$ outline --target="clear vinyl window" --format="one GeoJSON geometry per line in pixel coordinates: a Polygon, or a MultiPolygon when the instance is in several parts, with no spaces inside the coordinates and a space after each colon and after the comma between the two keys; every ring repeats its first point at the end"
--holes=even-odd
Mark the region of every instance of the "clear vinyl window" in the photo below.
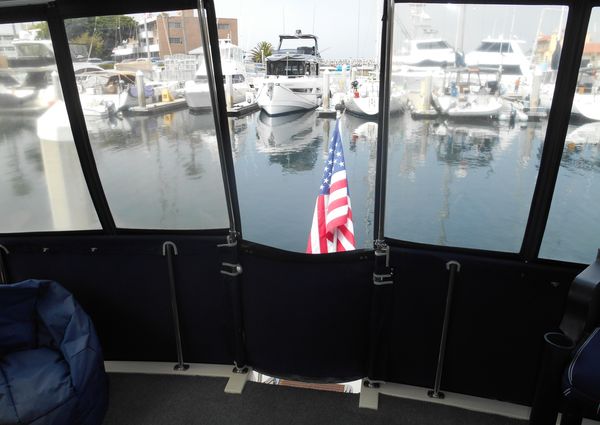
{"type": "Polygon", "coordinates": [[[229,226],[213,115],[201,42],[199,22],[196,11],[185,10],[114,16],[102,16],[65,20],[70,43],[79,47],[73,55],[74,69],[85,68],[91,62],[97,67],[77,74],[77,88],[100,177],[117,227],[149,229],[175,229],[179,230],[225,228],[229,226]]]}
{"type": "Polygon", "coordinates": [[[388,165],[386,219],[386,236],[419,243],[518,253],[521,247],[539,167],[541,151],[546,132],[547,115],[554,88],[547,85],[556,73],[568,8],[554,6],[455,4],[402,4],[395,5],[388,165]],[[421,48],[424,41],[438,45],[439,49],[421,48]]]}
{"type": "Polygon", "coordinates": [[[46,22],[0,24],[0,218],[0,233],[48,231],[86,230],[100,229],[100,225],[84,179],[69,122],[59,82],[53,47],[50,41],[46,22]]]}
{"type": "Polygon", "coordinates": [[[571,117],[566,138],[562,159],[549,217],[539,257],[582,263],[589,263],[595,260],[600,240],[599,234],[600,226],[599,194],[600,190],[600,75],[598,71],[600,64],[597,52],[600,51],[600,35],[597,28],[600,23],[600,9],[594,8],[591,15],[575,93],[571,110],[571,117]]]}

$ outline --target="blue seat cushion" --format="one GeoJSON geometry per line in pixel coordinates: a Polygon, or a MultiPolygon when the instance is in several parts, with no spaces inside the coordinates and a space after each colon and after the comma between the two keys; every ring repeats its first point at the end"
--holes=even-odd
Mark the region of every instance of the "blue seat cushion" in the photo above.
{"type": "Polygon", "coordinates": [[[584,342],[580,346],[565,372],[563,379],[563,393],[569,399],[576,401],[586,408],[593,409],[598,415],[600,412],[600,328],[596,328],[584,342]]]}
{"type": "Polygon", "coordinates": [[[35,348],[37,343],[35,324],[36,308],[37,288],[19,288],[5,287],[0,298],[0,333],[0,356],[5,353],[13,351],[35,348]]]}
{"type": "Polygon", "coordinates": [[[0,423],[30,423],[35,421],[40,424],[45,423],[43,418],[48,415],[61,417],[61,421],[56,423],[66,424],[73,423],[72,417],[77,399],[71,381],[69,367],[60,352],[45,347],[37,349],[17,351],[5,355],[0,361],[0,371],[4,378],[9,390],[8,397],[14,408],[13,412],[20,422],[5,422],[0,416],[0,423]]]}

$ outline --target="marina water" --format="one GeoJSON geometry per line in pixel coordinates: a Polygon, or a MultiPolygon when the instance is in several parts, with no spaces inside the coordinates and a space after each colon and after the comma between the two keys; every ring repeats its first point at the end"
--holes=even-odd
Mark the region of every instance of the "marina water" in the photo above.
{"type": "MultiPolygon", "coordinates": [[[[505,122],[466,124],[443,121],[414,120],[407,114],[390,119],[386,222],[386,234],[390,237],[413,242],[518,253],[522,241],[538,171],[546,122],[512,126],[505,122]]],[[[196,115],[185,109],[167,114],[144,117],[125,117],[88,123],[90,138],[104,188],[119,227],[190,229],[225,228],[228,222],[222,191],[218,150],[211,113],[196,115]]],[[[317,118],[316,111],[271,117],[259,112],[240,118],[229,118],[244,239],[287,250],[304,252],[329,139],[333,131],[335,120],[317,118]]],[[[0,163],[3,183],[0,187],[2,231],[27,230],[50,230],[56,227],[49,199],[54,199],[45,178],[44,142],[36,136],[36,118],[13,121],[2,118],[0,144],[0,163]]],[[[541,257],[586,263],[596,248],[588,238],[575,244],[564,234],[581,233],[595,225],[587,210],[598,210],[597,182],[600,165],[597,131],[588,125],[570,127],[564,154],[549,226],[554,226],[552,217],[568,217],[559,234],[546,231],[541,257]]],[[[344,114],[341,121],[357,247],[372,248],[377,123],[344,114]]],[[[79,221],[86,228],[99,228],[92,209],[78,208],[79,221]]]]}

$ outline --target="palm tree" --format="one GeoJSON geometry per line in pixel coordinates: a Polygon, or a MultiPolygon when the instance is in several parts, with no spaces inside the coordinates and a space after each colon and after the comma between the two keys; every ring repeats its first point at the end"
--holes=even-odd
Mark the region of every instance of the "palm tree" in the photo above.
{"type": "Polygon", "coordinates": [[[259,63],[263,61],[263,59],[271,55],[272,55],[273,47],[269,42],[265,41],[261,41],[250,51],[253,62],[259,63]]]}

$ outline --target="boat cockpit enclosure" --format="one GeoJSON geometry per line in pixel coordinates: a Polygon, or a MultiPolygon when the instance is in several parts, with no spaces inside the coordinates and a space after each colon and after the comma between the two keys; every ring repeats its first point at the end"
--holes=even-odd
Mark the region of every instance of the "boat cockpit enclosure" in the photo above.
{"type": "Polygon", "coordinates": [[[72,293],[93,320],[108,365],[138,365],[183,363],[221,365],[243,377],[250,370],[280,379],[337,384],[366,378],[370,389],[400,388],[427,396],[427,389],[509,404],[525,420],[534,399],[546,333],[560,328],[574,278],[595,260],[600,240],[600,75],[594,71],[600,66],[600,0],[522,0],[454,2],[360,1],[360,12],[344,0],[284,0],[271,17],[261,0],[174,0],[80,1],[0,0],[0,47],[16,47],[0,51],[0,281],[15,282],[31,278],[56,280],[72,293]],[[278,50],[262,49],[277,40],[281,21],[267,34],[256,30],[282,11],[290,30],[296,11],[312,23],[324,49],[321,56],[314,34],[281,35],[278,50]],[[245,51],[243,69],[227,74],[218,39],[227,38],[245,51]],[[281,107],[283,95],[308,105],[294,111],[281,107]],[[86,58],[105,71],[74,73],[86,58]],[[256,102],[261,94],[282,109],[259,110],[256,102]],[[351,99],[370,111],[369,116],[348,113],[351,99]],[[193,111],[185,101],[194,93],[202,106],[193,111]],[[422,48],[416,57],[405,48],[416,39],[422,48]],[[579,82],[581,62],[587,63],[584,88],[579,82]],[[70,44],[85,45],[76,56],[71,53],[70,44]],[[452,70],[462,70],[458,81],[449,77],[452,70]],[[429,55],[443,49],[443,62],[429,55]],[[232,101],[240,85],[242,101],[232,101]]]}
{"type": "Polygon", "coordinates": [[[266,58],[267,68],[267,75],[273,75],[294,77],[301,76],[315,76],[319,75],[319,66],[320,54],[318,48],[318,42],[316,36],[308,34],[302,34],[299,29],[295,35],[279,35],[279,45],[276,51],[270,56],[266,58]]]}

